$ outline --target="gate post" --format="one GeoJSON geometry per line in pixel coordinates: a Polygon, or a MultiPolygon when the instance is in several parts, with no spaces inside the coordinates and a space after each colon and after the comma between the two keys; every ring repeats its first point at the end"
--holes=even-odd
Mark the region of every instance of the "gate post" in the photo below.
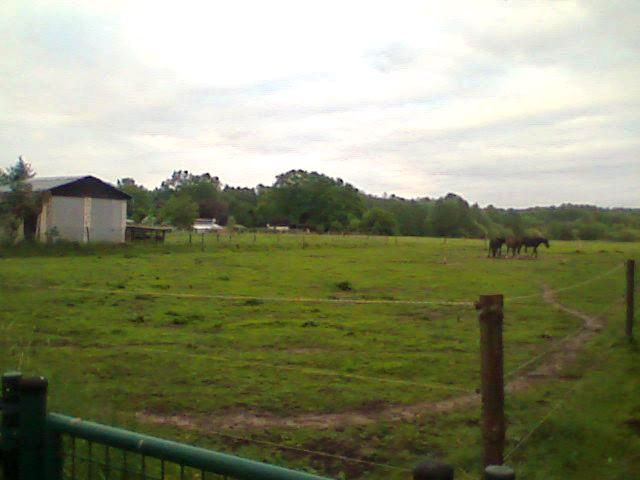
{"type": "Polygon", "coordinates": [[[481,341],[481,386],[482,408],[482,431],[484,450],[483,458],[484,466],[495,465],[501,465],[503,461],[506,428],[504,412],[504,380],[502,328],[503,324],[503,295],[482,295],[476,305],[476,309],[480,310],[479,316],[481,341]]]}
{"type": "Polygon", "coordinates": [[[627,337],[630,341],[633,340],[634,307],[635,271],[635,260],[630,259],[626,261],[626,325],[625,332],[627,337]]]}
{"type": "Polygon", "coordinates": [[[48,383],[46,379],[42,377],[23,378],[18,382],[19,405],[18,409],[20,425],[19,430],[19,475],[18,480],[41,480],[45,478],[46,438],[46,399],[48,383]]]}
{"type": "Polygon", "coordinates": [[[2,407],[3,413],[0,428],[0,456],[3,474],[3,478],[8,479],[18,478],[19,472],[18,460],[19,456],[18,444],[17,444],[20,419],[18,409],[19,401],[18,384],[22,376],[20,372],[8,372],[2,375],[2,407]]]}

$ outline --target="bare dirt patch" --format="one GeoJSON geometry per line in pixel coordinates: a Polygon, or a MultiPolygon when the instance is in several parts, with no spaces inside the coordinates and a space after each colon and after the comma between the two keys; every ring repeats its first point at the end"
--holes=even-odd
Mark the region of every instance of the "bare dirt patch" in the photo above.
{"type": "MultiPolygon", "coordinates": [[[[412,405],[392,405],[382,402],[370,403],[359,409],[333,413],[313,413],[287,417],[282,417],[263,412],[248,410],[220,413],[213,416],[197,416],[185,414],[166,414],[150,411],[138,412],[137,417],[142,421],[159,424],[170,425],[198,431],[239,430],[251,430],[275,428],[307,428],[319,430],[342,428],[348,426],[365,425],[380,421],[410,421],[425,414],[446,413],[475,406],[480,404],[480,393],[470,393],[435,401],[425,402],[412,405]]],[[[563,370],[575,360],[579,352],[588,340],[604,327],[604,318],[592,316],[561,304],[557,301],[553,291],[545,289],[543,296],[545,302],[583,321],[583,325],[578,332],[557,342],[555,351],[549,353],[542,364],[532,370],[519,372],[505,387],[507,392],[514,393],[524,391],[547,378],[563,378],[563,370]]],[[[568,379],[575,378],[569,375],[568,379]]]]}

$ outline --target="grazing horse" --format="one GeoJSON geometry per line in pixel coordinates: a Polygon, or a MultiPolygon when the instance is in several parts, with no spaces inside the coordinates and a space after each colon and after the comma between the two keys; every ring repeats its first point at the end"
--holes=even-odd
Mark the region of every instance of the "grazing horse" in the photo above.
{"type": "Polygon", "coordinates": [[[533,247],[533,255],[537,257],[538,255],[537,249],[540,244],[544,244],[548,248],[550,247],[548,239],[541,237],[524,237],[523,242],[524,247],[525,245],[525,253],[528,247],[533,247]]]}
{"type": "Polygon", "coordinates": [[[508,237],[506,240],[507,250],[506,255],[508,255],[510,249],[512,252],[512,256],[516,256],[516,253],[519,254],[523,244],[523,239],[520,237],[508,237]]]}
{"type": "Polygon", "coordinates": [[[490,239],[489,246],[489,250],[488,257],[492,257],[501,256],[501,252],[502,246],[505,242],[506,241],[504,237],[496,237],[498,238],[490,239]]]}

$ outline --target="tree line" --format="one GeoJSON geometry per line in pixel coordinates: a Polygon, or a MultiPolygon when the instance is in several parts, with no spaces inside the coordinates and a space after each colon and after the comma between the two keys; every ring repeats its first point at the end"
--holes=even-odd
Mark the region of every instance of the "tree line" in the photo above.
{"type": "Polygon", "coordinates": [[[133,197],[128,206],[128,216],[137,222],[169,223],[181,228],[189,228],[196,217],[215,218],[220,225],[232,225],[254,229],[272,225],[285,225],[321,233],[358,233],[384,235],[457,237],[483,238],[516,235],[544,236],[560,240],[581,239],[587,240],[604,239],[626,241],[640,240],[640,209],[609,209],[588,205],[565,204],[558,206],[521,209],[505,209],[492,206],[482,208],[477,204],[470,204],[462,197],[452,193],[440,198],[405,199],[394,195],[379,197],[367,194],[338,178],[333,178],[317,172],[294,170],[278,175],[272,185],[252,188],[223,185],[218,177],[178,170],[153,190],[148,190],[130,178],[119,179],[118,187],[133,197]]]}
{"type": "MultiPolygon", "coordinates": [[[[640,209],[604,208],[588,205],[565,204],[558,206],[521,209],[506,209],[490,206],[482,208],[477,204],[470,204],[461,196],[451,193],[439,198],[406,199],[393,195],[381,197],[367,194],[341,179],[303,170],[292,170],[278,175],[272,185],[252,188],[224,185],[219,178],[208,173],[195,174],[186,170],[176,170],[155,189],[147,189],[132,178],[122,178],[117,181],[117,187],[132,197],[127,206],[127,217],[136,223],[170,224],[178,228],[190,229],[196,218],[214,218],[223,226],[252,229],[281,225],[322,233],[356,233],[386,235],[486,238],[528,235],[564,240],[579,239],[588,240],[603,239],[623,241],[640,241],[640,209]]],[[[38,209],[38,198],[30,190],[27,181],[35,172],[21,157],[15,165],[0,171],[0,185],[9,185],[9,191],[0,196],[0,227],[7,237],[14,237],[22,218],[38,209]]]]}

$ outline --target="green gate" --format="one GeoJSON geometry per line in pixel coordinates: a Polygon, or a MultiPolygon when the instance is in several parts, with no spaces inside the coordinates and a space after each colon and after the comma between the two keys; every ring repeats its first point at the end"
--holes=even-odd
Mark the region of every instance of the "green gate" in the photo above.
{"type": "MultiPolygon", "coordinates": [[[[95,423],[64,415],[47,412],[47,380],[41,377],[23,379],[21,373],[13,372],[2,375],[2,393],[0,435],[0,480],[205,480],[209,479],[268,480],[331,480],[324,477],[280,467],[95,423]]],[[[413,480],[454,480],[454,471],[452,467],[441,462],[426,460],[413,469],[413,480]]],[[[515,480],[515,473],[508,467],[492,465],[486,468],[483,479],[488,480],[515,480]]]]}
{"type": "Polygon", "coordinates": [[[248,480],[329,480],[322,477],[187,445],[54,413],[47,413],[47,381],[43,378],[22,378],[21,374],[14,372],[2,376],[2,420],[0,432],[0,452],[2,463],[0,480],[55,480],[70,479],[103,480],[202,480],[218,478],[248,480]]]}

